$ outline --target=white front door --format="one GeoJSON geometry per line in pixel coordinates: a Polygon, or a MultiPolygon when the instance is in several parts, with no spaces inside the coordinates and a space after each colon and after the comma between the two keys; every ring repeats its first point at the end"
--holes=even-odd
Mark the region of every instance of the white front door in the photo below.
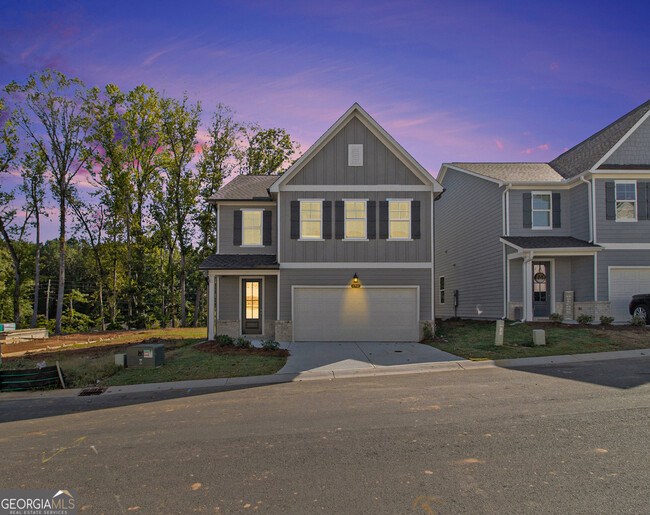
{"type": "Polygon", "coordinates": [[[296,286],[293,290],[293,341],[418,341],[419,332],[418,321],[418,301],[419,289],[415,287],[363,287],[359,288],[343,287],[302,287],[296,286]]]}

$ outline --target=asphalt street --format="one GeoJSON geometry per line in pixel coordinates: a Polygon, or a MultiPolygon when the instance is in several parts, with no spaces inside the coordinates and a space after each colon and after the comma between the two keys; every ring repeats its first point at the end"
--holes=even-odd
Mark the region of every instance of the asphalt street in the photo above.
{"type": "Polygon", "coordinates": [[[2,489],[43,488],[76,490],[79,513],[335,513],[499,513],[650,513],[650,358],[507,369],[486,369],[288,383],[232,389],[195,390],[131,395],[0,401],[0,449],[3,464],[0,485],[2,489]]]}

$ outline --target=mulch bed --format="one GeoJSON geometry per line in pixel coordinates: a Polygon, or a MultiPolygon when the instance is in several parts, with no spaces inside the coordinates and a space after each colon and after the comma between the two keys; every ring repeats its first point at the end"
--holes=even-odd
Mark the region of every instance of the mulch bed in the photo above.
{"type": "Polygon", "coordinates": [[[290,352],[286,349],[279,349],[271,351],[258,348],[254,348],[244,349],[231,346],[226,347],[213,340],[197,344],[194,348],[203,352],[215,354],[228,355],[252,355],[272,357],[288,357],[290,352]]]}

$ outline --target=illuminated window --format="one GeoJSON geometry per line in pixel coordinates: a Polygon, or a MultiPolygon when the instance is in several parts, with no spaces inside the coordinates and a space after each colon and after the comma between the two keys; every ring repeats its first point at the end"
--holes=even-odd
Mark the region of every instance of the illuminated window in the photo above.
{"type": "Polygon", "coordinates": [[[410,231],[411,227],[411,214],[410,209],[411,205],[411,201],[391,200],[389,202],[389,239],[410,239],[411,237],[410,231]]]}
{"type": "Polygon", "coordinates": [[[300,235],[301,239],[322,239],[322,201],[300,201],[300,235]]]}
{"type": "Polygon", "coordinates": [[[637,221],[636,202],[636,182],[617,182],[615,183],[616,193],[616,221],[637,221]]]}
{"type": "Polygon", "coordinates": [[[243,245],[259,246],[262,245],[262,210],[242,210],[242,228],[243,234],[242,239],[243,245]]]}
{"type": "Polygon", "coordinates": [[[246,315],[246,319],[258,319],[260,311],[260,302],[259,289],[260,283],[256,281],[250,281],[246,283],[246,297],[245,301],[246,315]]]}
{"type": "Polygon", "coordinates": [[[345,200],[345,239],[365,239],[367,226],[366,219],[366,201],[353,201],[345,200]]]}
{"type": "Polygon", "coordinates": [[[552,206],[551,193],[532,193],[532,228],[551,228],[552,212],[552,206]]]}

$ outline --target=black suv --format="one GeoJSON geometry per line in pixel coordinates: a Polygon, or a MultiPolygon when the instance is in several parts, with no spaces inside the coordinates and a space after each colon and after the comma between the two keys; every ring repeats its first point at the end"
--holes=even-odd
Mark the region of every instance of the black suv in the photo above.
{"type": "Polygon", "coordinates": [[[633,316],[637,316],[645,319],[646,324],[650,324],[650,293],[646,294],[634,295],[629,305],[629,313],[633,316]]]}

